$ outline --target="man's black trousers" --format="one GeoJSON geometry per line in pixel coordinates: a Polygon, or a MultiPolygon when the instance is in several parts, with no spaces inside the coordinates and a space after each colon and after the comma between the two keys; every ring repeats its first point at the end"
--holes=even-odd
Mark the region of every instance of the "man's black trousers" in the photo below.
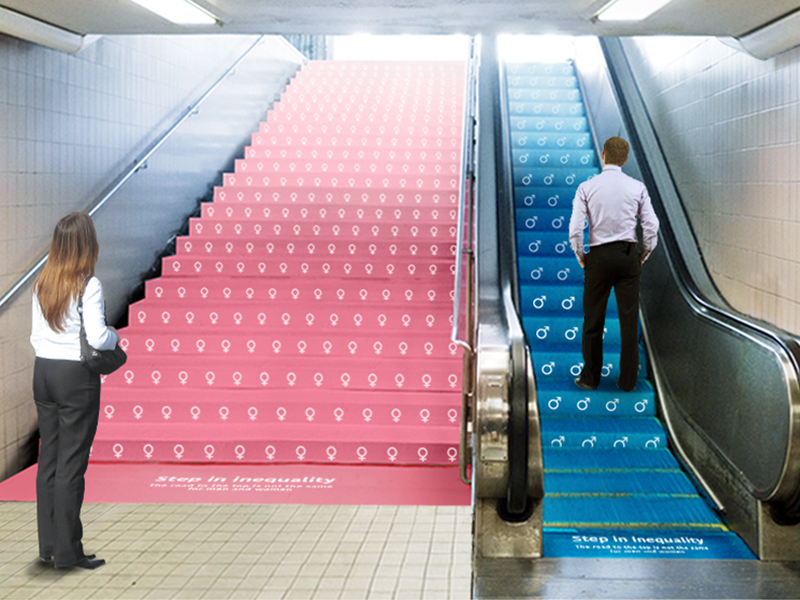
{"type": "Polygon", "coordinates": [[[83,559],[81,511],[85,487],[84,476],[88,466],[89,456],[98,423],[100,400],[100,376],[89,372],[80,362],[74,361],[36,358],[34,369],[33,390],[38,416],[40,436],[40,452],[36,483],[37,497],[37,513],[40,556],[44,558],[54,557],[55,567],[65,567],[75,565],[83,559]]]}
{"type": "Polygon", "coordinates": [[[639,364],[638,333],[638,314],[641,266],[638,246],[632,242],[614,242],[592,247],[585,257],[583,309],[584,315],[582,346],[584,366],[580,377],[581,381],[593,387],[599,385],[603,368],[603,342],[607,303],[612,287],[616,297],[621,334],[620,373],[617,383],[620,388],[627,391],[632,390],[636,385],[639,364]]]}

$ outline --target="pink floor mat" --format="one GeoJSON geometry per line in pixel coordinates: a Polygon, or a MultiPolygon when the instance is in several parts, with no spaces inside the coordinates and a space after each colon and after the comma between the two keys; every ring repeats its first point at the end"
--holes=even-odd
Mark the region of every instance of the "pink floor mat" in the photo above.
{"type": "MultiPolygon", "coordinates": [[[[261,465],[138,463],[113,464],[91,463],[87,472],[85,501],[91,503],[200,503],[219,504],[238,503],[333,505],[410,505],[457,506],[470,504],[470,487],[461,482],[457,467],[425,467],[407,466],[304,464],[261,465]]],[[[0,501],[35,501],[36,465],[0,483],[0,501]]]]}

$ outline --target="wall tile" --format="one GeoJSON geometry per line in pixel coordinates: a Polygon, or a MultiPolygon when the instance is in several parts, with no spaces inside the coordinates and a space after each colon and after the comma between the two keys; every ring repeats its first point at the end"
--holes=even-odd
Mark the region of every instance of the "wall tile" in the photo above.
{"type": "Polygon", "coordinates": [[[800,209],[800,48],[767,61],[758,61],[711,38],[635,38],[624,41],[629,57],[715,283],[736,309],[774,324],[794,334],[800,334],[800,281],[800,245],[798,241],[800,209]]]}

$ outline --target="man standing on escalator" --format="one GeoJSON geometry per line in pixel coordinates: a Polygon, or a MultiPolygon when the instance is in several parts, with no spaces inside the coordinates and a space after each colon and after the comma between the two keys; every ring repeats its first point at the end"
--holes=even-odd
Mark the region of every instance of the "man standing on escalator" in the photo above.
{"type": "Polygon", "coordinates": [[[602,173],[579,185],[574,200],[569,232],[571,246],[584,272],[584,292],[583,299],[584,317],[582,343],[584,366],[575,384],[584,389],[596,390],[600,384],[603,361],[603,341],[607,304],[611,289],[615,292],[619,317],[621,340],[619,374],[617,385],[622,391],[631,391],[636,387],[639,365],[638,334],[638,313],[641,266],[656,246],[659,222],[653,211],[649,195],[643,183],[622,173],[621,167],[628,161],[629,144],[621,137],[612,137],[605,142],[602,155],[604,167],[602,173]],[[642,222],[643,242],[641,253],[638,247],[636,233],[637,218],[642,222]],[[589,252],[584,254],[584,226],[588,219],[589,252]]]}

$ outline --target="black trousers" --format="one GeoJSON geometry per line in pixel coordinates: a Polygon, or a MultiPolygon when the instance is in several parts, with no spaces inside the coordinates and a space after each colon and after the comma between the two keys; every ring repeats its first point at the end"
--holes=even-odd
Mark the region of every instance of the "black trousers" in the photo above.
{"type": "Polygon", "coordinates": [[[33,392],[37,410],[41,443],[36,483],[37,499],[37,513],[40,557],[53,557],[56,567],[65,567],[77,564],[84,556],[82,541],[83,529],[80,516],[85,487],[84,476],[88,466],[90,451],[97,428],[100,403],[100,378],[87,370],[80,362],[37,358],[34,367],[33,392]]]}
{"type": "Polygon", "coordinates": [[[638,375],[638,314],[641,266],[638,246],[632,242],[614,242],[594,247],[585,256],[583,309],[584,321],[582,339],[584,366],[580,377],[583,382],[594,387],[600,383],[603,365],[603,339],[608,298],[613,287],[617,303],[621,335],[620,374],[617,383],[622,390],[631,390],[635,387],[638,375]]]}

